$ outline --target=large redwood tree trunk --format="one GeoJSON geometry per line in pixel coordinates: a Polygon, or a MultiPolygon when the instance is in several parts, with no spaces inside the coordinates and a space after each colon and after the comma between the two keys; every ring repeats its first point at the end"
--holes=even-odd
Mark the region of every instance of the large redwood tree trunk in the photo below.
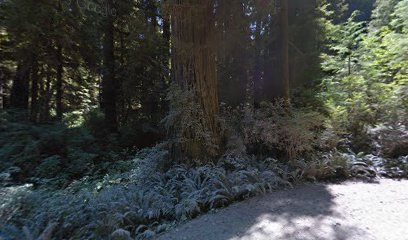
{"type": "Polygon", "coordinates": [[[192,0],[188,1],[179,1],[170,5],[172,37],[172,68],[174,81],[184,91],[191,91],[194,95],[194,99],[200,112],[199,116],[188,116],[199,120],[200,127],[191,127],[185,130],[181,135],[185,140],[171,148],[171,155],[179,161],[180,155],[192,159],[208,159],[217,155],[217,151],[220,144],[220,133],[217,118],[219,109],[218,104],[218,93],[215,50],[214,41],[215,36],[213,14],[214,6],[212,0],[192,0]],[[202,133],[203,128],[209,137],[203,140],[202,133]]]}

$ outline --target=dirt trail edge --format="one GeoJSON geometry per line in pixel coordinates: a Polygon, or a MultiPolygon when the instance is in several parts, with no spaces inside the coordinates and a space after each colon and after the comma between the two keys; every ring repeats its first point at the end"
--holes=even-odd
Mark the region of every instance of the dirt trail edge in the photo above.
{"type": "Polygon", "coordinates": [[[159,240],[267,240],[285,239],[314,240],[340,239],[363,240],[408,240],[408,181],[398,181],[382,179],[377,183],[349,182],[338,184],[310,184],[297,187],[291,190],[276,192],[235,204],[216,213],[204,215],[158,237],[159,240]]]}

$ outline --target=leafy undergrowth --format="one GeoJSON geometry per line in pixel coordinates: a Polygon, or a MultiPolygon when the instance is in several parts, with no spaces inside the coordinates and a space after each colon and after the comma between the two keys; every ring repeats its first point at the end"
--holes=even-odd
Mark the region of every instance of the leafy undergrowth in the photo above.
{"type": "Polygon", "coordinates": [[[326,127],[320,114],[295,110],[289,115],[284,114],[279,106],[266,105],[256,110],[244,108],[230,111],[225,119],[228,138],[225,154],[214,164],[193,166],[169,164],[166,143],[139,151],[132,161],[104,150],[104,143],[97,140],[84,128],[70,128],[32,126],[28,124],[6,122],[0,142],[0,158],[9,160],[1,165],[0,184],[5,183],[0,190],[0,239],[148,239],[198,215],[227,206],[231,203],[307,181],[322,181],[343,180],[351,177],[374,178],[378,176],[400,178],[408,177],[408,159],[405,155],[407,134],[406,128],[382,128],[372,132],[370,137],[375,155],[355,154],[349,150],[355,142],[348,143],[347,137],[335,132],[335,127],[326,127]],[[20,176],[34,183],[16,187],[11,180],[20,176]],[[285,139],[295,139],[289,144],[280,144],[285,139]]]}
{"type": "MultiPolygon", "coordinates": [[[[87,178],[75,181],[64,190],[35,189],[29,185],[0,189],[0,216],[1,222],[0,239],[61,239],[69,237],[71,239],[150,239],[184,221],[194,218],[203,213],[227,206],[231,203],[278,189],[288,187],[306,180],[320,180],[345,179],[351,176],[369,176],[372,168],[375,176],[380,166],[392,169],[393,162],[370,155],[363,156],[335,152],[328,154],[316,154],[309,156],[310,160],[305,159],[297,161],[295,167],[271,158],[260,161],[247,156],[224,155],[217,165],[207,165],[199,167],[176,166],[165,172],[159,170],[168,157],[164,145],[159,145],[154,148],[141,150],[133,161],[133,171],[117,175],[107,175],[101,180],[96,182],[87,178]]],[[[407,163],[407,156],[398,160],[407,163]]]]}
{"type": "Polygon", "coordinates": [[[73,239],[132,239],[144,239],[149,238],[172,227],[177,222],[193,218],[202,213],[228,205],[233,202],[281,188],[290,186],[298,177],[296,171],[290,172],[287,167],[274,160],[270,159],[261,163],[246,159],[236,159],[231,156],[227,156],[217,165],[213,165],[191,168],[182,165],[176,166],[163,173],[157,171],[161,162],[165,158],[167,153],[160,146],[152,149],[141,151],[135,160],[135,168],[129,173],[104,178],[101,182],[93,182],[86,179],[72,183],[67,189],[55,192],[44,190],[33,190],[29,186],[17,188],[10,187],[2,190],[9,199],[1,203],[1,218],[3,223],[0,235],[3,239],[35,239],[40,236],[44,239],[58,239],[69,236],[73,239]],[[234,169],[227,171],[225,165],[235,165],[234,169]]]}
{"type": "Polygon", "coordinates": [[[351,168],[350,170],[353,176],[370,177],[368,178],[380,177],[393,178],[395,179],[408,178],[408,130],[404,125],[388,126],[383,125],[372,128],[367,131],[366,143],[372,147],[368,153],[363,152],[356,154],[349,150],[348,153],[343,153],[342,156],[347,159],[347,161],[351,163],[351,168]]]}
{"type": "Polygon", "coordinates": [[[386,158],[378,156],[371,154],[366,155],[360,154],[349,153],[343,155],[351,164],[350,170],[351,176],[362,178],[373,178],[380,177],[396,179],[408,178],[408,156],[401,156],[397,158],[386,158]]]}
{"type": "Polygon", "coordinates": [[[65,188],[74,180],[78,180],[85,176],[92,176],[97,179],[108,173],[114,173],[123,172],[130,167],[125,160],[129,158],[129,150],[119,147],[114,137],[97,138],[87,127],[78,127],[70,128],[62,124],[49,124],[37,125],[20,119],[14,114],[9,114],[5,112],[0,112],[0,185],[9,181],[8,185],[19,183],[21,184],[30,183],[37,185],[45,185],[56,188],[65,188]]]}

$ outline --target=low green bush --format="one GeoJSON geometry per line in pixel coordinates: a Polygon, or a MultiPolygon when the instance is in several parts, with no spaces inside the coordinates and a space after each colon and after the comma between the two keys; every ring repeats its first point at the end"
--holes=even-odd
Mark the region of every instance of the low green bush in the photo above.
{"type": "Polygon", "coordinates": [[[320,134],[324,127],[325,117],[320,113],[307,109],[297,109],[290,106],[285,106],[284,101],[278,101],[275,103],[262,102],[259,108],[244,107],[236,109],[231,109],[225,108],[223,117],[225,122],[226,131],[229,138],[235,138],[238,140],[242,139],[246,149],[251,153],[258,155],[260,157],[275,155],[280,158],[285,158],[290,161],[297,159],[300,155],[313,150],[317,147],[320,134]]]}

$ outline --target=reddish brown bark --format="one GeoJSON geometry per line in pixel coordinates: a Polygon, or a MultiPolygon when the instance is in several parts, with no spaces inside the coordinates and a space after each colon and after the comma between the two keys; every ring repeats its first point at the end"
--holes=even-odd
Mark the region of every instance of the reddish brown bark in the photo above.
{"type": "MultiPolygon", "coordinates": [[[[212,157],[217,154],[209,150],[208,143],[217,148],[220,143],[220,133],[217,121],[217,117],[219,109],[218,104],[218,93],[215,50],[214,39],[213,4],[211,0],[197,0],[181,4],[171,4],[171,8],[172,46],[173,76],[176,83],[183,89],[194,93],[197,104],[197,108],[202,112],[202,116],[190,116],[199,118],[201,124],[200,128],[205,130],[210,135],[211,143],[208,142],[200,137],[202,133],[197,132],[198,129],[193,128],[189,129],[183,133],[183,137],[188,140],[180,145],[181,154],[192,159],[202,159],[207,157],[212,157]]],[[[173,155],[178,155],[179,151],[173,148],[173,155]]]]}

